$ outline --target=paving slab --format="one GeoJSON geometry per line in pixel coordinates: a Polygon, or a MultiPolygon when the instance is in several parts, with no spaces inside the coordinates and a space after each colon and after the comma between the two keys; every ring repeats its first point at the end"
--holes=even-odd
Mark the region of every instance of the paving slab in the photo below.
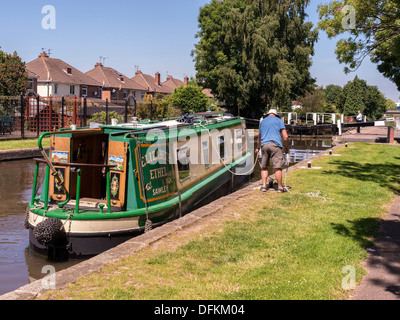
{"type": "Polygon", "coordinates": [[[356,289],[352,295],[351,300],[400,300],[400,197],[398,197],[391,206],[389,210],[389,214],[385,217],[381,226],[378,237],[374,241],[374,246],[368,249],[368,258],[364,263],[364,267],[368,272],[361,283],[356,289]]]}

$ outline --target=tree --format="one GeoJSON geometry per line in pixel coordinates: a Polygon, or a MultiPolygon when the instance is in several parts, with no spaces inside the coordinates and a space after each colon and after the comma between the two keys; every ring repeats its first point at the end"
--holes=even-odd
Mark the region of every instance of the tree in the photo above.
{"type": "Polygon", "coordinates": [[[348,116],[355,115],[360,111],[370,119],[375,120],[383,116],[386,110],[386,100],[383,94],[378,89],[376,86],[368,86],[365,80],[360,79],[356,76],[354,80],[347,83],[344,87],[342,93],[338,97],[337,102],[337,106],[340,111],[341,112],[348,116]]]}
{"type": "Polygon", "coordinates": [[[305,93],[315,81],[311,76],[309,70],[312,63],[310,58],[314,53],[314,44],[317,40],[318,32],[313,29],[312,23],[307,23],[305,9],[310,0],[289,0],[285,1],[265,0],[229,0],[223,1],[213,0],[200,10],[199,21],[200,30],[196,37],[200,39],[193,52],[198,81],[204,87],[211,88],[218,99],[225,102],[226,107],[233,113],[239,113],[245,116],[260,116],[267,108],[284,106],[292,99],[305,93]]]}
{"type": "Polygon", "coordinates": [[[342,93],[338,97],[337,102],[337,106],[340,112],[345,114],[349,116],[353,115],[357,115],[358,111],[361,111],[363,114],[366,107],[364,103],[364,98],[366,94],[367,90],[367,86],[366,82],[360,79],[356,76],[354,80],[347,83],[344,87],[342,93]]]}
{"type": "Polygon", "coordinates": [[[309,112],[318,112],[316,113],[326,112],[326,102],[323,88],[321,87],[317,87],[312,90],[308,91],[303,97],[299,97],[297,100],[301,103],[302,107],[300,111],[299,112],[300,115],[304,115],[309,112]]]}
{"type": "Polygon", "coordinates": [[[385,113],[387,109],[387,103],[386,99],[383,94],[379,91],[378,87],[374,86],[367,86],[367,93],[365,97],[365,102],[366,108],[364,112],[367,117],[372,120],[376,120],[381,118],[385,113]]]}
{"type": "Polygon", "coordinates": [[[331,84],[327,86],[324,89],[325,98],[327,105],[332,106],[336,106],[337,102],[336,102],[338,97],[343,90],[342,86],[336,85],[331,84]]]}
{"type": "Polygon", "coordinates": [[[396,104],[393,100],[389,99],[386,99],[386,110],[395,110],[397,109],[397,105],[396,104]]]}
{"type": "MultiPolygon", "coordinates": [[[[94,113],[88,123],[99,123],[103,125],[106,125],[107,123],[107,113],[104,111],[98,113],[94,113]]],[[[124,121],[124,118],[114,111],[110,111],[108,115],[108,119],[117,119],[120,123],[124,121]]]]}
{"type": "MultiPolygon", "coordinates": [[[[168,118],[177,117],[181,115],[181,111],[179,109],[172,106],[170,100],[171,96],[164,96],[159,94],[155,97],[149,94],[145,94],[143,101],[137,104],[136,109],[136,116],[141,119],[151,119],[151,120],[168,118]]],[[[133,107],[130,111],[130,116],[134,115],[133,107]]]]}
{"type": "Polygon", "coordinates": [[[207,111],[208,99],[207,94],[203,93],[202,88],[195,83],[192,82],[187,85],[176,88],[170,98],[170,103],[175,107],[181,109],[183,113],[194,113],[203,112],[207,111]]]}
{"type": "Polygon", "coordinates": [[[0,49],[0,96],[18,96],[25,93],[27,89],[28,85],[28,75],[26,71],[24,63],[15,51],[12,55],[4,52],[0,49]]]}
{"type": "Polygon", "coordinates": [[[344,0],[340,1],[332,1],[327,5],[319,5],[319,11],[320,19],[319,28],[326,31],[329,39],[347,33],[351,34],[349,39],[340,39],[337,44],[336,53],[339,62],[346,64],[345,71],[347,73],[357,70],[365,58],[369,55],[372,62],[378,64],[378,70],[386,77],[395,83],[400,91],[400,31],[399,18],[400,20],[399,0],[344,0]]]}

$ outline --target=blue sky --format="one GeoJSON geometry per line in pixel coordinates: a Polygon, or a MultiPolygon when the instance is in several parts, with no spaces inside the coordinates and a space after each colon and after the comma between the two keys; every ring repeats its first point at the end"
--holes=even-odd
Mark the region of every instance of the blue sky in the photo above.
{"type": "MultiPolygon", "coordinates": [[[[84,72],[88,71],[94,67],[95,63],[100,61],[100,56],[106,57],[105,65],[112,67],[130,77],[134,75],[136,65],[145,73],[153,75],[160,71],[163,81],[168,73],[176,78],[183,79],[184,75],[192,76],[196,74],[191,53],[197,40],[195,36],[198,30],[198,16],[200,8],[211,0],[154,0],[150,1],[128,0],[101,1],[53,0],[16,0],[12,1],[2,1],[0,16],[0,45],[5,52],[16,51],[26,63],[37,58],[42,48],[52,49],[52,57],[61,59],[84,72]],[[46,5],[53,5],[56,10],[56,30],[46,30],[42,28],[42,20],[45,16],[41,10],[46,5]]],[[[400,94],[394,84],[380,74],[374,65],[367,58],[356,73],[345,75],[343,71],[344,66],[338,63],[334,52],[337,39],[328,40],[324,32],[320,32],[320,39],[315,48],[316,53],[313,59],[312,76],[316,78],[319,85],[337,84],[342,86],[354,78],[356,74],[370,85],[376,85],[389,98],[395,101],[399,100],[400,94]]],[[[312,0],[308,10],[310,20],[315,23],[319,20],[316,11],[319,3],[328,1],[320,0],[312,0]]]]}

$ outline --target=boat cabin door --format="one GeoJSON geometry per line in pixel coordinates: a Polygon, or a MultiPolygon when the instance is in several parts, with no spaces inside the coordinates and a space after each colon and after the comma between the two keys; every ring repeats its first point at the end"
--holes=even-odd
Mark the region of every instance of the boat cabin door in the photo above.
{"type": "Polygon", "coordinates": [[[119,141],[114,141],[110,140],[109,143],[108,161],[108,165],[114,165],[110,170],[110,202],[112,207],[117,207],[124,208],[126,203],[126,193],[127,167],[128,163],[127,159],[128,155],[128,143],[123,142],[119,141]]]}
{"type": "MultiPolygon", "coordinates": [[[[70,137],[59,137],[51,136],[51,143],[52,148],[50,158],[52,162],[61,163],[71,163],[71,141],[70,137]]],[[[57,180],[54,176],[51,176],[50,181],[49,188],[49,192],[50,198],[55,201],[65,201],[67,197],[63,187],[57,180]]],[[[68,191],[70,188],[70,167],[66,166],[60,166],[54,165],[55,168],[64,184],[65,187],[68,191]]]]}

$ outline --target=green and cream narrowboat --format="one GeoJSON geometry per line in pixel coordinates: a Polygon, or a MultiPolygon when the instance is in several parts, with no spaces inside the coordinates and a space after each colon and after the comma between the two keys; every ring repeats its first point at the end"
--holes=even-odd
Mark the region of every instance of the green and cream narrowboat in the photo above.
{"type": "Polygon", "coordinates": [[[43,134],[38,141],[44,158],[36,159],[35,175],[32,198],[28,208],[26,226],[29,230],[30,246],[33,251],[50,257],[63,259],[67,258],[93,256],[118,245],[139,234],[178,218],[203,204],[228,193],[245,182],[251,176],[254,158],[244,119],[222,114],[203,114],[162,121],[137,121],[134,117],[131,123],[112,125],[99,125],[73,130],[68,129],[43,134]],[[47,136],[51,137],[50,153],[43,152],[42,139],[47,136]],[[40,194],[36,192],[39,183],[38,175],[44,165],[44,179],[40,194]]]}

